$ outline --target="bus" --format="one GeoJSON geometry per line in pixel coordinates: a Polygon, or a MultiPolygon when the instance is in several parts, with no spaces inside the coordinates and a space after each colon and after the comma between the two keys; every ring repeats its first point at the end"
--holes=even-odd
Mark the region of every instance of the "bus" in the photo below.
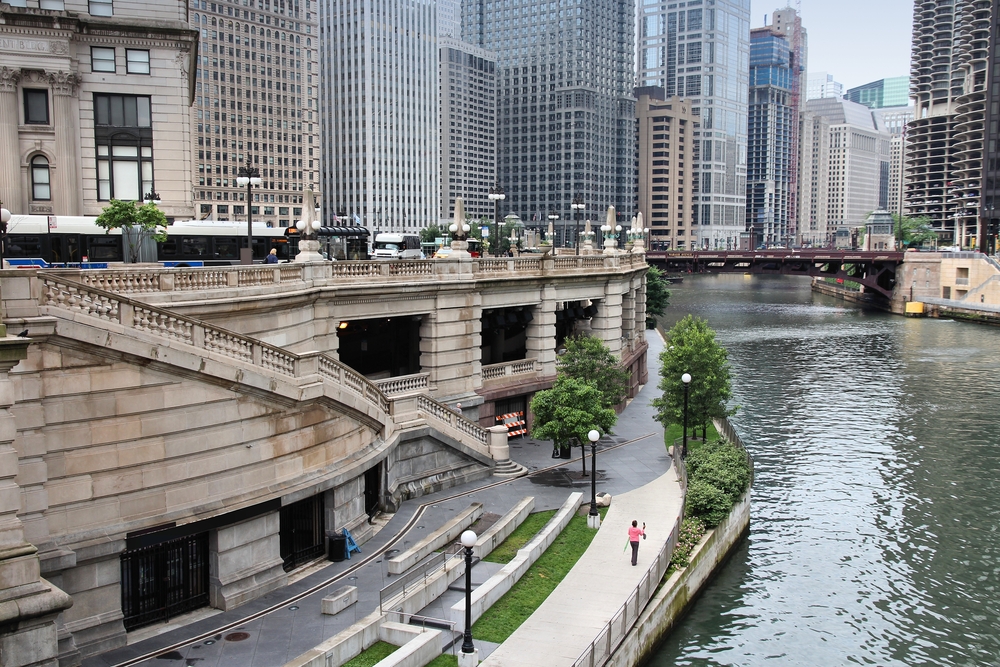
{"type": "Polygon", "coordinates": [[[418,235],[387,233],[378,233],[374,239],[374,259],[418,259],[422,258],[420,239],[418,235]]]}
{"type": "MultiPolygon", "coordinates": [[[[358,226],[341,226],[329,227],[323,226],[316,232],[320,245],[320,253],[328,260],[365,260],[369,259],[368,241],[370,234],[366,228],[358,226]]],[[[287,227],[285,231],[285,236],[297,253],[298,243],[301,237],[301,233],[296,227],[287,227]]]]}

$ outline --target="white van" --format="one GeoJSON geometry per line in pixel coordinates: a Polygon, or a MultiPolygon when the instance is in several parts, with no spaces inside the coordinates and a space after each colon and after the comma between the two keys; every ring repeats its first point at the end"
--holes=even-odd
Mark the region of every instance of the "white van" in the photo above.
{"type": "Polygon", "coordinates": [[[422,258],[420,239],[418,235],[412,235],[389,233],[380,233],[375,237],[373,258],[378,259],[418,259],[422,258]]]}

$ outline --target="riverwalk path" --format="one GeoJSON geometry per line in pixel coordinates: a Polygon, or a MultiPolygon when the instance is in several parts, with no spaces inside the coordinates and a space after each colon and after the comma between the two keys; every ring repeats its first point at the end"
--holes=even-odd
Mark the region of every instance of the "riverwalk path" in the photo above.
{"type": "MultiPolygon", "coordinates": [[[[409,548],[475,502],[482,502],[486,513],[502,516],[526,496],[535,497],[535,511],[559,508],[573,491],[581,491],[589,504],[591,477],[582,477],[578,449],[571,460],[551,459],[552,444],[528,439],[511,439],[511,458],[529,469],[528,476],[502,481],[489,478],[404,502],[375,536],[361,546],[362,552],[340,563],[320,562],[297,573],[295,582],[230,611],[201,610],[159,626],[130,632],[128,645],[85,659],[84,667],[167,667],[196,664],[200,667],[280,667],[379,608],[379,591],[394,580],[387,570],[386,553],[409,548]],[[358,603],[336,615],[321,614],[321,599],[346,584],[358,587],[358,603]]],[[[663,491],[658,485],[677,485],[651,401],[658,396],[659,362],[664,341],[654,332],[649,332],[649,381],[621,414],[613,432],[598,443],[596,488],[614,497],[605,521],[586,554],[551,596],[551,611],[544,604],[522,627],[522,631],[541,623],[558,624],[558,632],[549,631],[546,649],[526,648],[536,659],[544,658],[546,667],[572,663],[596,637],[595,628],[607,622],[631,593],[670,530],[679,511],[679,493],[663,491]],[[631,568],[628,554],[622,553],[630,520],[646,521],[649,537],[639,547],[639,566],[631,568]],[[571,608],[575,615],[590,608],[587,630],[574,638],[573,648],[567,648],[567,630],[578,621],[567,616],[571,608]],[[555,658],[559,646],[566,646],[567,658],[555,658]]],[[[521,629],[500,648],[476,641],[483,659],[495,648],[498,653],[489,664],[529,665],[527,653],[508,659],[521,629]]],[[[486,578],[476,570],[489,564],[481,563],[473,569],[474,584],[486,578]]]]}

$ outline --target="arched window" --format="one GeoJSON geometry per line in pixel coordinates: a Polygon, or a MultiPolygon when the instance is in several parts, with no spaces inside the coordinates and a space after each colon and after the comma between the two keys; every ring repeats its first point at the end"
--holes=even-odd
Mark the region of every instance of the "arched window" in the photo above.
{"type": "Polygon", "coordinates": [[[37,155],[31,159],[32,199],[37,201],[42,200],[47,201],[51,199],[49,162],[44,155],[37,155]]]}

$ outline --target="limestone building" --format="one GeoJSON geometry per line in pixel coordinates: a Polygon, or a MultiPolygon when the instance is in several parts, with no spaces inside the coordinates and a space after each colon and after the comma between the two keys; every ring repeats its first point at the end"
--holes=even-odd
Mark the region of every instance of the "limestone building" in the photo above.
{"type": "Polygon", "coordinates": [[[678,97],[665,99],[663,88],[652,87],[636,89],[637,142],[638,154],[638,208],[646,217],[646,225],[650,231],[650,248],[656,250],[690,249],[692,244],[691,211],[695,201],[693,173],[694,136],[697,120],[688,101],[678,97]]]}
{"type": "Polygon", "coordinates": [[[246,220],[247,214],[272,226],[288,227],[301,217],[304,190],[317,188],[319,170],[318,65],[318,0],[220,0],[216,2],[192,0],[190,12],[190,26],[199,32],[198,63],[191,120],[193,130],[192,149],[197,167],[193,182],[198,219],[246,220]],[[260,171],[262,185],[253,189],[249,203],[246,188],[237,187],[236,178],[247,162],[260,171]]]}
{"type": "MultiPolygon", "coordinates": [[[[97,215],[110,199],[141,200],[149,193],[158,194],[167,217],[189,217],[193,211],[190,112],[195,82],[197,37],[188,26],[188,5],[177,0],[155,3],[115,0],[41,0],[18,0],[0,5],[0,153],[0,195],[6,208],[17,214],[97,215]]],[[[67,259],[81,261],[70,252],[67,259]]]]}

